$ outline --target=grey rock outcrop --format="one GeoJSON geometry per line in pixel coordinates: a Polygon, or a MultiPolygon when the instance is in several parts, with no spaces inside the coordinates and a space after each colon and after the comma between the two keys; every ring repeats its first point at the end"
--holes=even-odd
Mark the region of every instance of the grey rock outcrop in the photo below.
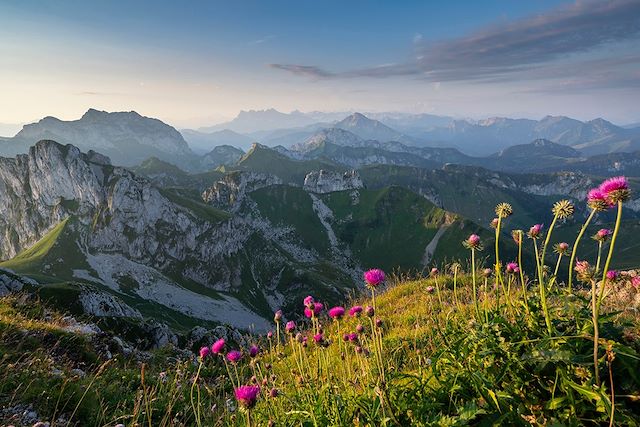
{"type": "Polygon", "coordinates": [[[323,170],[309,172],[305,177],[303,188],[307,191],[320,194],[328,193],[337,191],[352,190],[360,189],[364,187],[363,183],[357,171],[353,170],[341,174],[339,173],[323,170]]]}

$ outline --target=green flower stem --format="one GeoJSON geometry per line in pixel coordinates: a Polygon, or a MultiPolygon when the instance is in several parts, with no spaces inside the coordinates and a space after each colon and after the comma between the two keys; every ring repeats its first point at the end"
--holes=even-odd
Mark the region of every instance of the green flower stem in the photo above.
{"type": "Polygon", "coordinates": [[[191,405],[193,410],[196,415],[196,425],[201,426],[200,418],[199,403],[198,402],[198,407],[196,410],[196,405],[194,402],[194,391],[197,385],[197,384],[203,364],[203,363],[202,359],[200,361],[197,372],[190,390],[190,397],[191,405]]]}
{"type": "MultiPolygon", "coordinates": [[[[546,298],[546,288],[543,281],[542,275],[542,271],[538,263],[538,272],[539,288],[541,303],[546,324],[548,331],[551,336],[552,332],[552,327],[549,316],[546,298]]],[[[539,252],[537,243],[537,239],[533,239],[536,259],[539,259],[539,252]]]]}
{"type": "Polygon", "coordinates": [[[572,290],[572,284],[573,274],[576,256],[579,243],[597,210],[593,209],[583,225],[574,243],[572,250],[569,266],[568,286],[568,290],[571,294],[572,290]]]}
{"type": "Polygon", "coordinates": [[[601,261],[601,257],[603,242],[601,239],[598,243],[598,253],[596,267],[595,269],[596,273],[601,270],[600,269],[601,261]]]}
{"type": "Polygon", "coordinates": [[[554,217],[547,233],[542,251],[541,257],[539,263],[540,263],[540,267],[542,271],[542,277],[544,277],[544,273],[545,259],[546,253],[550,240],[553,230],[557,221],[558,216],[554,214],[554,217]]]}
{"type": "MultiPolygon", "coordinates": [[[[496,277],[496,287],[502,287],[504,292],[504,284],[502,276],[502,272],[499,254],[499,241],[501,225],[502,217],[501,215],[498,215],[498,222],[495,231],[495,264],[494,269],[496,277]]],[[[500,289],[497,289],[498,294],[500,289]]],[[[499,306],[499,299],[498,304],[499,306]]]]}
{"type": "Polygon", "coordinates": [[[455,267],[454,268],[454,281],[453,286],[454,300],[457,308],[460,309],[459,304],[457,296],[457,276],[458,270],[457,266],[455,267]]]}
{"type": "Polygon", "coordinates": [[[616,221],[607,257],[605,263],[603,271],[600,294],[598,299],[597,306],[597,314],[599,314],[601,306],[604,296],[604,292],[606,287],[607,279],[607,273],[609,269],[618,233],[620,228],[621,223],[622,209],[622,201],[618,201],[616,221]]]}
{"type": "Polygon", "coordinates": [[[438,275],[434,276],[435,286],[436,284],[436,290],[439,302],[440,308],[441,311],[444,307],[443,302],[441,295],[440,289],[437,277],[437,276],[438,275]]]}
{"type": "Polygon", "coordinates": [[[476,278],[475,254],[475,248],[471,248],[472,268],[472,283],[474,303],[476,314],[477,319],[480,320],[481,318],[477,297],[476,278]]]}
{"type": "Polygon", "coordinates": [[[592,294],[591,298],[592,302],[592,319],[594,331],[593,338],[593,351],[594,373],[595,379],[598,386],[600,385],[598,359],[599,333],[599,327],[598,312],[596,300],[597,300],[596,281],[592,279],[591,281],[592,287],[592,294]]]}
{"type": "Polygon", "coordinates": [[[522,261],[522,247],[523,233],[521,232],[519,233],[518,252],[518,264],[521,283],[523,296],[525,307],[527,314],[530,314],[530,311],[528,303],[527,288],[524,276],[522,261]]]}

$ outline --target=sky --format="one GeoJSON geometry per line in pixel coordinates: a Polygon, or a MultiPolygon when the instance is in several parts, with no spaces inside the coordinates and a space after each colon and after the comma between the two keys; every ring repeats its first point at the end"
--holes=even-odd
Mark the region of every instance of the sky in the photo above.
{"type": "Polygon", "coordinates": [[[397,111],[481,118],[496,116],[540,118],[546,115],[565,115],[584,120],[603,117],[621,125],[640,121],[640,0],[431,1],[333,1],[143,1],[121,0],[66,1],[4,0],[0,4],[0,124],[28,123],[49,115],[68,120],[79,118],[89,107],[113,112],[134,110],[182,128],[211,125],[232,118],[241,110],[275,108],[281,111],[397,111]]]}

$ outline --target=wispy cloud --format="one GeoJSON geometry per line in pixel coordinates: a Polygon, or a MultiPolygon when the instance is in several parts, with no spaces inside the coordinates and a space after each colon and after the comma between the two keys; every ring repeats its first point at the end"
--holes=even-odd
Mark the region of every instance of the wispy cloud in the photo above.
{"type": "Polygon", "coordinates": [[[259,39],[249,41],[247,44],[250,45],[258,45],[263,44],[277,37],[275,36],[277,35],[268,35],[259,39]]]}
{"type": "MultiPolygon", "coordinates": [[[[549,69],[544,69],[555,64],[576,61],[576,55],[590,52],[609,44],[637,39],[640,32],[640,0],[598,0],[584,1],[580,0],[568,6],[554,9],[542,14],[489,26],[463,37],[436,42],[429,42],[420,37],[414,39],[415,56],[413,60],[402,63],[345,71],[331,72],[319,66],[287,64],[270,64],[272,68],[284,70],[300,75],[320,79],[336,78],[414,76],[431,81],[467,81],[511,79],[527,77],[548,78],[561,77],[566,68],[549,69]]],[[[572,74],[581,73],[583,69],[574,69],[572,74]]]]}

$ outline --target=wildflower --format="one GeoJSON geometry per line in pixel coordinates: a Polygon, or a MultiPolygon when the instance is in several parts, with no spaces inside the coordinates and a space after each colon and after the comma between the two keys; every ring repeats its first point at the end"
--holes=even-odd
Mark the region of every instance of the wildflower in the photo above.
{"type": "Polygon", "coordinates": [[[224,350],[225,344],[225,340],[223,339],[218,339],[211,347],[211,352],[214,354],[220,354],[224,350]]]}
{"type": "Polygon", "coordinates": [[[236,350],[233,350],[226,354],[227,359],[234,364],[238,362],[242,359],[242,354],[241,352],[236,350]]]}
{"type": "Polygon", "coordinates": [[[535,224],[530,228],[528,233],[527,234],[529,238],[534,239],[538,239],[541,235],[541,233],[543,225],[541,224],[535,224]]]}
{"type": "Polygon", "coordinates": [[[451,272],[456,273],[460,270],[461,266],[461,264],[457,262],[455,262],[451,264],[450,267],[451,272]]]}
{"type": "Polygon", "coordinates": [[[349,340],[349,334],[345,334],[347,333],[343,334],[343,338],[342,336],[344,342],[348,342],[349,340]]]}
{"type": "Polygon", "coordinates": [[[267,335],[267,339],[271,340],[273,337],[273,333],[272,331],[268,331],[267,335]]]}
{"type": "Polygon", "coordinates": [[[496,207],[495,212],[498,217],[505,218],[511,215],[513,212],[512,206],[508,203],[499,203],[496,207]]]}
{"type": "Polygon", "coordinates": [[[375,323],[376,327],[381,328],[383,324],[383,323],[382,319],[376,319],[375,323]]]}
{"type": "Polygon", "coordinates": [[[574,212],[574,207],[572,203],[568,200],[564,199],[557,202],[553,205],[552,211],[555,216],[560,219],[566,219],[572,216],[574,212]]]}
{"type": "Polygon", "coordinates": [[[260,386],[241,386],[235,389],[235,395],[236,399],[240,405],[247,409],[251,409],[255,406],[260,390],[260,386]]]}
{"type": "Polygon", "coordinates": [[[518,245],[522,243],[522,237],[524,233],[523,230],[517,229],[516,230],[512,230],[511,234],[514,241],[518,245]]]}
{"type": "Polygon", "coordinates": [[[569,244],[565,242],[561,242],[556,244],[555,244],[553,249],[556,254],[563,255],[567,253],[569,248],[569,244]]]}
{"type": "Polygon", "coordinates": [[[640,276],[636,276],[631,279],[631,284],[635,289],[639,289],[640,287],[640,276]]]}
{"type": "Polygon", "coordinates": [[[511,262],[506,265],[506,272],[509,274],[515,274],[519,273],[520,270],[518,264],[514,262],[511,262]]]}
{"type": "Polygon", "coordinates": [[[358,335],[355,333],[351,333],[349,334],[348,335],[348,341],[351,342],[358,342],[358,335]]]}
{"type": "Polygon", "coordinates": [[[607,179],[599,186],[599,190],[605,195],[608,200],[614,203],[623,202],[629,199],[630,195],[630,192],[627,180],[624,176],[620,176],[607,179]]]}
{"type": "Polygon", "coordinates": [[[320,314],[323,308],[323,304],[318,302],[313,302],[315,303],[310,304],[310,307],[305,307],[304,312],[304,313],[307,318],[311,318],[320,314]]]}
{"type": "Polygon", "coordinates": [[[426,292],[429,293],[433,293],[435,289],[433,286],[427,286],[426,288],[426,292]]]}
{"type": "Polygon", "coordinates": [[[385,274],[382,270],[378,269],[371,269],[364,273],[364,279],[366,283],[369,287],[375,288],[379,286],[385,279],[385,274]]]}
{"type": "Polygon", "coordinates": [[[463,241],[463,245],[468,249],[481,249],[481,244],[480,237],[476,234],[471,234],[467,239],[463,241]]]}
{"type": "Polygon", "coordinates": [[[373,307],[371,306],[367,306],[365,309],[365,313],[367,317],[373,317],[375,313],[375,311],[373,307]]]}
{"type": "Polygon", "coordinates": [[[274,320],[276,323],[280,322],[282,318],[282,314],[283,314],[281,310],[277,310],[274,314],[274,320]]]}
{"type": "Polygon", "coordinates": [[[363,348],[360,346],[356,346],[355,349],[356,353],[361,354],[363,352],[363,348]]]}
{"type": "Polygon", "coordinates": [[[252,358],[254,358],[259,354],[260,350],[256,345],[252,345],[249,350],[249,356],[252,358]]]}
{"type": "Polygon", "coordinates": [[[577,274],[577,279],[587,284],[593,277],[594,272],[595,273],[593,269],[587,261],[581,261],[577,260],[574,269],[577,274]]]}
{"type": "Polygon", "coordinates": [[[269,395],[271,398],[275,398],[278,397],[279,394],[278,389],[274,388],[271,388],[270,393],[269,391],[269,395]]]}
{"type": "Polygon", "coordinates": [[[200,358],[202,360],[203,360],[210,354],[210,350],[209,347],[205,346],[206,347],[202,347],[199,352],[200,358]]]}
{"type": "Polygon", "coordinates": [[[316,344],[322,344],[324,341],[324,337],[322,333],[318,333],[313,336],[313,339],[316,344]]]}
{"type": "Polygon", "coordinates": [[[363,310],[362,306],[353,306],[349,311],[349,315],[352,317],[359,317],[361,314],[363,310]]]}
{"type": "Polygon", "coordinates": [[[490,268],[486,268],[482,271],[482,275],[485,277],[490,277],[492,273],[492,269],[490,268]]]}
{"type": "Polygon", "coordinates": [[[439,273],[439,272],[438,268],[434,267],[433,267],[430,272],[430,276],[432,277],[436,277],[439,273]]]}
{"type": "Polygon", "coordinates": [[[356,326],[356,332],[360,334],[362,334],[363,333],[365,329],[363,325],[360,324],[356,326]]]}
{"type": "Polygon", "coordinates": [[[599,242],[605,242],[612,236],[613,232],[612,230],[603,228],[603,229],[598,230],[598,232],[591,238],[599,242]]]}
{"type": "Polygon", "coordinates": [[[296,326],[295,322],[293,321],[288,321],[285,326],[285,330],[287,333],[291,333],[295,330],[296,326]]]}
{"type": "Polygon", "coordinates": [[[589,191],[587,197],[587,202],[588,206],[597,211],[605,211],[612,206],[611,202],[607,198],[606,194],[602,192],[599,188],[594,188],[589,191]]]}
{"type": "Polygon", "coordinates": [[[619,275],[618,271],[614,270],[610,270],[606,272],[606,277],[609,281],[613,281],[616,280],[619,276],[619,275]]]}
{"type": "Polygon", "coordinates": [[[307,307],[312,308],[312,307],[315,302],[314,298],[312,296],[308,296],[304,298],[303,303],[305,307],[307,307]]]}
{"type": "Polygon", "coordinates": [[[328,313],[331,318],[335,320],[339,320],[343,317],[345,313],[345,309],[343,307],[337,306],[339,307],[334,307],[329,310],[328,313]]]}
{"type": "Polygon", "coordinates": [[[490,224],[491,228],[495,228],[494,229],[498,227],[499,220],[498,218],[494,218],[494,220],[493,218],[490,224]]]}

